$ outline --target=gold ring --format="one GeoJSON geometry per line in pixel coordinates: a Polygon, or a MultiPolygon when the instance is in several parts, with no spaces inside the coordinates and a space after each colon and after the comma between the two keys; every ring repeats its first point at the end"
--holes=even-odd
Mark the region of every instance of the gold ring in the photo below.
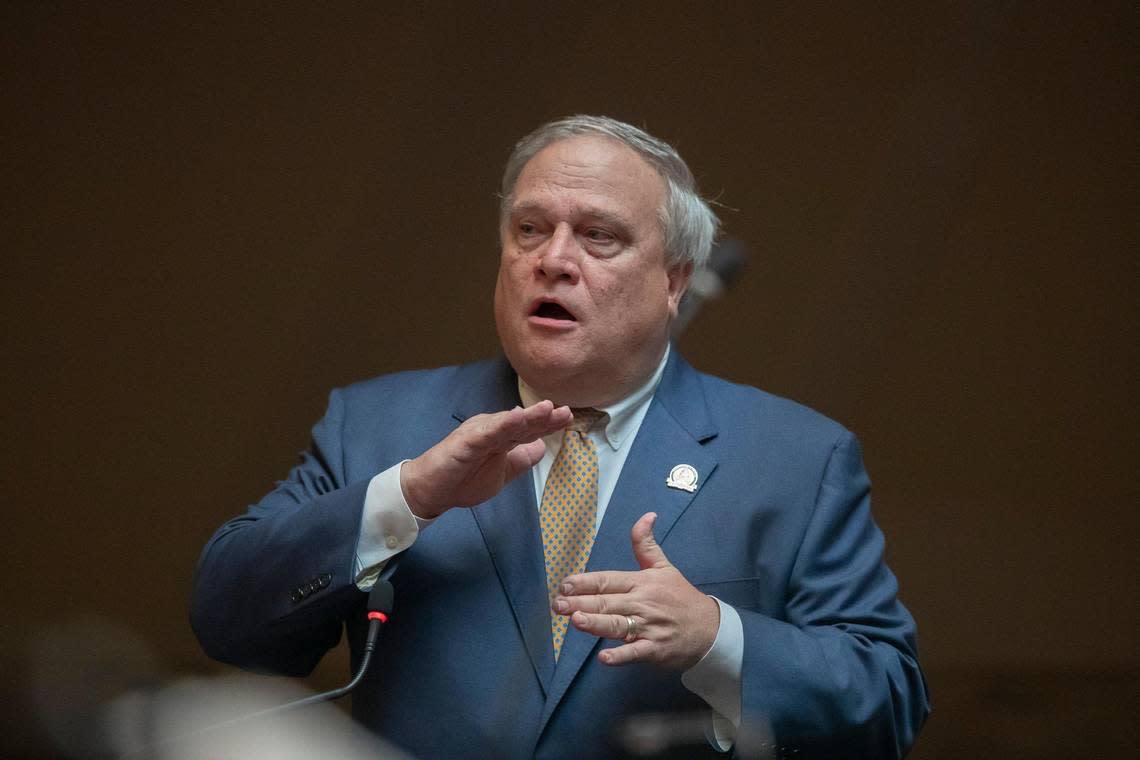
{"type": "Polygon", "coordinates": [[[625,615],[627,626],[626,633],[624,639],[627,643],[637,638],[637,628],[638,628],[636,620],[630,615],[625,615]]]}

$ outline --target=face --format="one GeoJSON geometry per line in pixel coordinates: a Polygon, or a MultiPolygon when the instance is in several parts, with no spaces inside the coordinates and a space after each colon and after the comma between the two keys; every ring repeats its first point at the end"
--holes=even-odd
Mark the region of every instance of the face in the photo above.
{"type": "Polygon", "coordinates": [[[619,142],[600,136],[577,136],[550,144],[524,165],[501,229],[502,251],[495,295],[495,314],[499,335],[508,360],[526,383],[545,398],[573,406],[603,406],[621,399],[647,380],[659,363],[668,341],[668,329],[691,273],[691,265],[666,266],[663,234],[658,213],[665,199],[666,185],[651,166],[634,151],[619,142]]]}

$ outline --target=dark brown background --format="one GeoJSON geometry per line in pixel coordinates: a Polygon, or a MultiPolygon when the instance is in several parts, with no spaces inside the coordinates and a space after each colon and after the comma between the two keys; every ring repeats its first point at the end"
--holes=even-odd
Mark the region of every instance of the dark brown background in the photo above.
{"type": "MultiPolygon", "coordinates": [[[[489,305],[497,254],[494,189],[511,142],[543,120],[576,112],[605,113],[640,124],[678,145],[720,208],[728,233],[750,245],[752,265],[730,296],[706,309],[679,344],[697,367],[793,397],[843,421],[863,438],[890,561],[915,618],[937,708],[915,757],[1087,755],[1135,749],[1138,648],[1136,471],[1137,15],[1128,4],[950,3],[914,7],[669,3],[470,6],[458,2],[413,9],[356,4],[240,4],[236,7],[10,3],[3,6],[3,273],[5,416],[3,665],[9,741],[26,752],[43,745],[31,698],[17,686],[35,667],[28,653],[54,623],[96,618],[147,640],[172,674],[214,672],[186,625],[186,601],[196,554],[215,527],[261,495],[293,462],[332,387],[385,371],[471,360],[496,350],[489,305]]],[[[341,680],[345,658],[335,655],[313,679],[320,686],[341,680]]]]}

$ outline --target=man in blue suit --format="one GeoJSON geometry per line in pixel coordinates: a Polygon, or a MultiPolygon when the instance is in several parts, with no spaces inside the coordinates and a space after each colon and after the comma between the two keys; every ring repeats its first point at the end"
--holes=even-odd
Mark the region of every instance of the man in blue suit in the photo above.
{"type": "Polygon", "coordinates": [[[707,742],[684,749],[689,754],[730,750],[757,757],[898,757],[909,749],[930,708],[916,656],[914,621],[896,598],[897,583],[883,562],[883,538],[870,515],[869,486],[855,438],[839,425],[797,404],[694,371],[668,342],[669,327],[694,269],[706,260],[717,222],[674,149],[637,128],[606,118],[580,116],[546,124],[518,143],[504,171],[495,316],[505,357],[472,365],[384,376],[335,391],[301,463],[262,501],[220,528],[204,550],[197,572],[192,622],[206,652],[229,663],[298,675],[307,673],[347,628],[355,669],[362,645],[364,592],[381,572],[392,576],[397,605],[369,674],[354,696],[353,715],[390,740],[421,757],[606,757],[618,754],[615,731],[660,725],[657,740],[687,740],[684,716],[705,716],[707,742]],[[647,715],[683,716],[658,725],[647,715]]]}

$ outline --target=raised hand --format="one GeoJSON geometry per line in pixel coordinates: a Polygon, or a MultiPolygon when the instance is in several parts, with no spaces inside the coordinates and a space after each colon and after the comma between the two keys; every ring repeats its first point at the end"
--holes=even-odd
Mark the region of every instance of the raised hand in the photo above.
{"type": "Polygon", "coordinates": [[[632,548],[641,570],[632,572],[603,571],[567,576],[552,606],[555,613],[571,615],[570,622],[575,628],[600,637],[626,641],[622,646],[604,649],[597,656],[606,665],[621,665],[633,662],[651,662],[683,670],[697,663],[711,648],[719,627],[719,604],[691,585],[669,561],[651,533],[657,515],[651,512],[642,516],[631,529],[632,548]]]}
{"type": "Polygon", "coordinates": [[[424,518],[434,518],[451,508],[474,506],[494,496],[509,482],[541,460],[546,448],[542,437],[565,427],[573,417],[568,406],[556,407],[552,402],[544,400],[529,407],[471,417],[440,442],[415,459],[405,462],[401,469],[400,480],[404,495],[414,514],[424,518]]]}

